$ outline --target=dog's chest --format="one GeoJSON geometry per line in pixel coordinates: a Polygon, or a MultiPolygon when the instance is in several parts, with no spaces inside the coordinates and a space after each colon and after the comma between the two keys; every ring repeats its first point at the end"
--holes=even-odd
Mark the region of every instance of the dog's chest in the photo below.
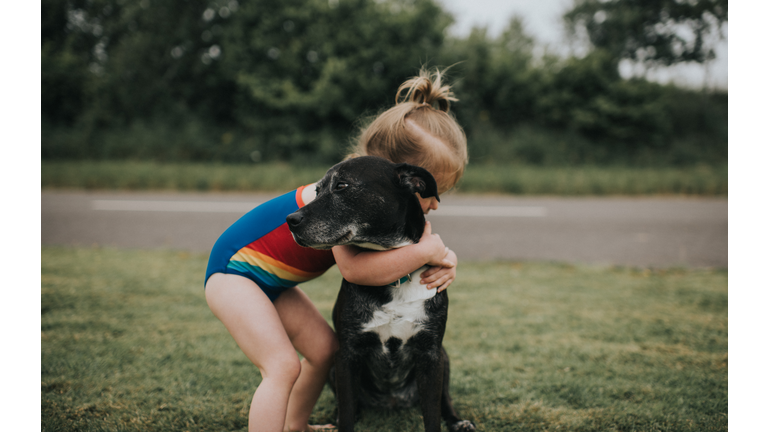
{"type": "Polygon", "coordinates": [[[428,268],[423,267],[412,274],[414,275],[411,281],[404,283],[399,287],[391,287],[392,300],[373,312],[373,316],[370,320],[362,325],[362,332],[372,332],[378,335],[386,351],[386,342],[393,337],[405,342],[424,328],[424,324],[428,317],[425,311],[424,303],[436,295],[437,289],[429,289],[419,283],[421,273],[428,268]]]}

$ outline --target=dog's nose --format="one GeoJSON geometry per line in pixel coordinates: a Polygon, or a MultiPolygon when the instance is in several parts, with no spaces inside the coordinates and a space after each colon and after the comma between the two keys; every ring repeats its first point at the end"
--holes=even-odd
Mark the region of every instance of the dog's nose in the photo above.
{"type": "Polygon", "coordinates": [[[286,217],[286,221],[290,227],[296,227],[301,224],[302,220],[303,220],[303,216],[297,212],[291,214],[286,217]]]}

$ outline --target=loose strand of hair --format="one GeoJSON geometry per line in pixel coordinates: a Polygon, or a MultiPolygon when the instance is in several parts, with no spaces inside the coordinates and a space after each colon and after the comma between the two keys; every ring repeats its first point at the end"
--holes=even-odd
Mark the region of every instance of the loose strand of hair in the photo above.
{"type": "Polygon", "coordinates": [[[449,85],[442,85],[442,74],[438,68],[432,73],[423,67],[418,76],[410,78],[399,87],[395,98],[396,104],[407,103],[413,103],[417,105],[426,105],[434,108],[440,111],[449,112],[450,108],[450,102],[455,102],[459,100],[455,97],[449,85]],[[433,106],[437,103],[437,109],[433,106]]]}

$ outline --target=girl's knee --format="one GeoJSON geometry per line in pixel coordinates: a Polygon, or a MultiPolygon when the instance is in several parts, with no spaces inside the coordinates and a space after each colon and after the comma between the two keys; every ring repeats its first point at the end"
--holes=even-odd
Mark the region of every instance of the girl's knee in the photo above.
{"type": "Polygon", "coordinates": [[[333,335],[328,342],[328,343],[325,355],[332,361],[335,356],[336,352],[338,351],[340,346],[339,343],[338,339],[335,334],[334,332],[333,335]]]}
{"type": "Polygon", "coordinates": [[[260,368],[264,378],[276,379],[292,386],[293,384],[298,378],[301,372],[301,364],[299,358],[293,353],[293,355],[275,356],[268,362],[260,368]]]}
{"type": "Polygon", "coordinates": [[[335,334],[331,330],[330,335],[325,335],[317,345],[313,353],[309,353],[304,357],[311,363],[317,365],[329,365],[334,361],[335,355],[339,348],[339,343],[335,334]]]}

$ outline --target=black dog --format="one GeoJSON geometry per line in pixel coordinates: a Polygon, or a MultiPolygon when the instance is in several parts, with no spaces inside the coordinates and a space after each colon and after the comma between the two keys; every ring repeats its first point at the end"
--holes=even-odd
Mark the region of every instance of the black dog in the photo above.
{"type": "MultiPolygon", "coordinates": [[[[441,414],[450,431],[475,431],[472,421],[458,419],[449,394],[449,360],[442,344],[447,319],[448,299],[446,290],[439,294],[419,284],[419,274],[427,268],[423,267],[411,275],[384,287],[360,286],[344,280],[333,311],[333,321],[340,343],[330,381],[338,400],[339,417],[338,426],[340,431],[353,431],[357,411],[361,406],[388,409],[412,407],[420,403],[426,431],[439,431],[441,414]]],[[[395,164],[377,157],[360,157],[337,164],[317,183],[317,196],[312,202],[287,217],[289,227],[298,245],[320,249],[327,249],[337,245],[353,244],[370,249],[386,250],[418,242],[424,230],[425,219],[415,192],[425,198],[437,196],[437,185],[431,174],[422,168],[406,164],[395,164]]]]}

